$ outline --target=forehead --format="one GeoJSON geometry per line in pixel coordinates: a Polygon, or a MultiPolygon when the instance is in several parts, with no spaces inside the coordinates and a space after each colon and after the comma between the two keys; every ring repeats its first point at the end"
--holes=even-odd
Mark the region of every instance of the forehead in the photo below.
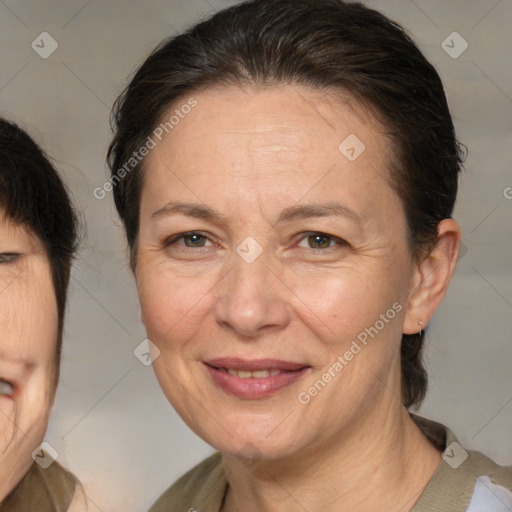
{"type": "MultiPolygon", "coordinates": [[[[337,150],[344,132],[358,133],[371,145],[385,146],[388,141],[381,135],[383,129],[368,109],[351,97],[338,91],[317,90],[297,85],[282,85],[271,87],[230,87],[203,89],[194,96],[198,105],[181,118],[165,138],[168,144],[177,148],[184,142],[191,146],[196,141],[198,146],[222,139],[226,145],[217,149],[240,147],[251,148],[266,151],[282,149],[301,151],[313,148],[325,149],[329,143],[333,143],[333,150],[337,150]]],[[[162,121],[166,122],[176,110],[187,103],[187,97],[173,105],[162,121]]]]}
{"type": "Polygon", "coordinates": [[[9,249],[5,244],[8,243],[15,244],[18,248],[18,250],[22,250],[27,253],[45,253],[43,245],[37,237],[25,224],[21,224],[14,222],[11,218],[7,216],[4,209],[0,207],[0,252],[9,249]]]}
{"type": "MultiPolygon", "coordinates": [[[[192,95],[198,105],[187,114],[156,144],[147,157],[145,168],[146,175],[142,201],[144,208],[145,196],[151,195],[152,201],[164,201],[169,192],[167,185],[178,195],[198,199],[236,197],[242,200],[264,196],[275,201],[297,201],[306,194],[323,194],[328,191],[345,189],[347,195],[357,195],[363,187],[369,192],[376,187],[387,186],[389,143],[380,124],[367,109],[350,98],[296,85],[286,85],[272,88],[238,88],[206,89],[192,95]]],[[[162,121],[181,108],[178,100],[162,121]]],[[[182,105],[187,103],[188,98],[182,98],[182,105]]]]}

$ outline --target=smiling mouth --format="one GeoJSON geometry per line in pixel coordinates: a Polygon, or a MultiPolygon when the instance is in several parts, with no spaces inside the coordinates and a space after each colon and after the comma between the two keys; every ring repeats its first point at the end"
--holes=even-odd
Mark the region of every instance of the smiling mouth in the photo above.
{"type": "Polygon", "coordinates": [[[241,378],[255,378],[259,379],[266,378],[280,374],[282,372],[280,369],[258,370],[254,371],[242,370],[238,370],[230,368],[215,368],[224,373],[228,373],[229,375],[241,378]]]}
{"type": "Polygon", "coordinates": [[[272,359],[246,360],[234,358],[222,358],[203,362],[216,385],[227,393],[245,399],[252,399],[268,397],[289,386],[306,374],[312,367],[303,364],[272,359]]]}

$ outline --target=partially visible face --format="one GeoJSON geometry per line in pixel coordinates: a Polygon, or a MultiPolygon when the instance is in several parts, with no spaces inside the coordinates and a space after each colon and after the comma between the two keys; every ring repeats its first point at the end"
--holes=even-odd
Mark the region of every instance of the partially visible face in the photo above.
{"type": "Polygon", "coordinates": [[[235,453],[256,446],[260,456],[273,458],[319,447],[349,432],[370,409],[396,403],[400,384],[399,351],[405,309],[414,266],[406,241],[406,220],[400,200],[387,181],[388,142],[377,123],[364,111],[306,88],[286,86],[271,90],[211,89],[196,94],[197,107],[152,150],[147,160],[141,204],[136,276],[143,320],[149,337],[162,353],[152,363],[163,391],[178,413],[199,436],[224,453],[235,453]],[[365,149],[352,137],[338,147],[352,133],[365,145],[365,149]]]}
{"type": "Polygon", "coordinates": [[[14,225],[0,213],[0,503],[27,471],[33,461],[31,455],[43,439],[47,426],[54,395],[54,381],[56,358],[56,344],[58,332],[58,313],[48,260],[41,244],[22,227],[14,225]]]}

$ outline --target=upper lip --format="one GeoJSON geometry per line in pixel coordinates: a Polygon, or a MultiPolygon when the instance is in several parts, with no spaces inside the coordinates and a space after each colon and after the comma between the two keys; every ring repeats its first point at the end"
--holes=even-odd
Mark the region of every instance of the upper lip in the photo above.
{"type": "Polygon", "coordinates": [[[221,358],[217,358],[204,361],[204,363],[212,367],[239,370],[253,371],[269,369],[276,369],[292,371],[300,369],[309,366],[302,363],[298,363],[294,362],[275,359],[248,359],[228,357],[221,358]]]}

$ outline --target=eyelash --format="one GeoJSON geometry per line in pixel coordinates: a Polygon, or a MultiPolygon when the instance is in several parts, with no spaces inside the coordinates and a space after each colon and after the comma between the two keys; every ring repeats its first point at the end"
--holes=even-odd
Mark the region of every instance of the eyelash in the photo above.
{"type": "MultiPolygon", "coordinates": [[[[164,240],[163,245],[164,248],[174,245],[180,240],[184,240],[186,237],[190,237],[195,235],[200,236],[208,240],[217,246],[209,237],[200,232],[196,231],[191,231],[183,233],[174,235],[164,240]]],[[[195,248],[202,248],[200,245],[195,248]]],[[[191,249],[194,247],[190,247],[184,246],[191,249]]]]}
{"type": "MultiPolygon", "coordinates": [[[[209,241],[214,245],[218,245],[206,235],[198,231],[191,231],[171,236],[163,242],[163,247],[166,248],[176,244],[179,240],[183,240],[188,237],[199,236],[209,241]]],[[[302,236],[298,243],[308,239],[310,237],[321,237],[328,238],[333,242],[339,246],[349,246],[348,242],[338,237],[322,232],[311,231],[311,232],[300,233],[302,236]]],[[[303,249],[316,252],[325,252],[336,247],[335,245],[331,245],[326,248],[318,248],[308,247],[303,249]]],[[[194,249],[194,246],[184,246],[189,249],[194,249]]],[[[204,249],[204,246],[195,246],[198,249],[204,249]]]]}
{"type": "Polygon", "coordinates": [[[346,241],[338,237],[322,232],[307,232],[303,234],[303,235],[299,242],[300,244],[303,240],[307,240],[311,237],[328,238],[332,241],[334,245],[330,245],[326,248],[320,248],[306,247],[306,249],[316,252],[320,251],[325,252],[331,249],[331,250],[336,248],[336,245],[341,246],[347,246],[348,244],[346,241]]]}
{"type": "Polygon", "coordinates": [[[16,253],[0,253],[0,264],[11,263],[16,262],[14,261],[18,260],[21,255],[22,254],[16,253]]]}

